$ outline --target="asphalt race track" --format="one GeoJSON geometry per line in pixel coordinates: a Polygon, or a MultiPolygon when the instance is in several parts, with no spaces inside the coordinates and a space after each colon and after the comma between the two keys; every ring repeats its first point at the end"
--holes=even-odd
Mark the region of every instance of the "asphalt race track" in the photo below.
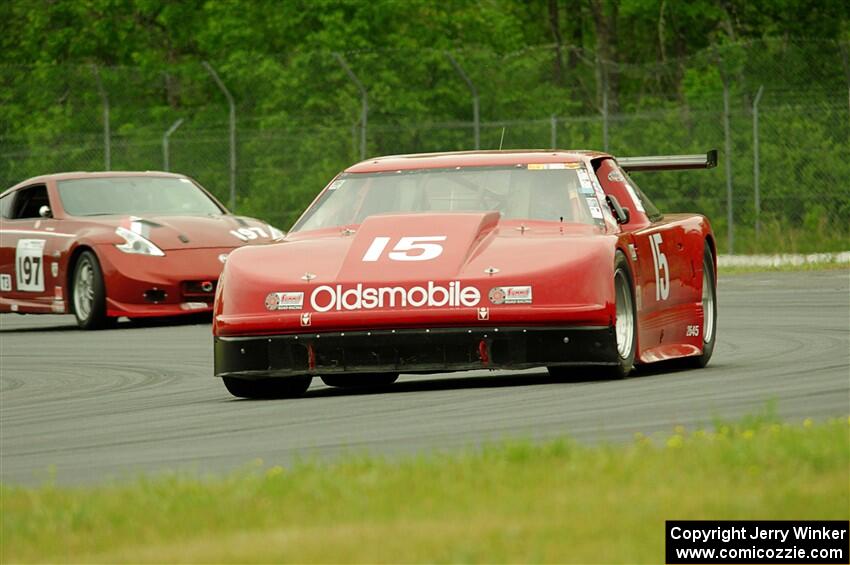
{"type": "Polygon", "coordinates": [[[850,277],[846,270],[803,273],[764,273],[721,277],[719,288],[719,339],[711,365],[705,370],[651,370],[621,382],[554,382],[544,371],[480,372],[425,376],[404,376],[392,387],[357,392],[326,388],[318,378],[304,398],[253,402],[232,398],[212,375],[211,341],[209,324],[143,327],[126,323],[111,331],[78,332],[71,316],[0,316],[0,481],[7,484],[34,484],[51,477],[63,484],[99,482],[159,470],[225,473],[261,457],[265,465],[290,463],[296,459],[365,451],[390,455],[474,445],[500,437],[544,438],[568,433],[582,441],[622,441],[637,433],[669,432],[677,423],[692,427],[710,424],[715,417],[732,418],[763,409],[769,401],[786,420],[850,415],[850,277]]]}

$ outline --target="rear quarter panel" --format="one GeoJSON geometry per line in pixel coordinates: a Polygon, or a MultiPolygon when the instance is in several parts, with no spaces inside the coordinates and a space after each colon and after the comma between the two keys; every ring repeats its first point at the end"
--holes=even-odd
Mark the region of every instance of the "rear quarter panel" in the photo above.
{"type": "Polygon", "coordinates": [[[699,355],[702,351],[702,330],[704,321],[701,302],[702,291],[703,256],[706,242],[713,248],[713,237],[708,220],[700,215],[670,214],[634,232],[634,243],[637,255],[636,298],[638,303],[639,343],[639,361],[646,363],[686,356],[699,355]]]}

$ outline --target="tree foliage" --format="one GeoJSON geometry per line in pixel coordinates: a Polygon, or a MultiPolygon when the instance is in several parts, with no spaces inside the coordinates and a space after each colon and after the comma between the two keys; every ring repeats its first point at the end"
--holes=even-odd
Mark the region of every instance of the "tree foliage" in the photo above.
{"type": "MultiPolygon", "coordinates": [[[[818,218],[850,218],[848,89],[850,82],[847,48],[850,37],[850,3],[837,0],[695,0],[684,2],[673,0],[255,0],[8,0],[0,5],[0,181],[7,185],[33,174],[68,168],[92,168],[100,162],[104,102],[109,102],[113,168],[160,168],[162,134],[178,117],[187,119],[172,141],[173,164],[222,195],[227,192],[226,101],[200,63],[212,63],[238,102],[239,209],[286,225],[335,172],[357,158],[356,137],[361,105],[360,94],[333,54],[340,53],[365,85],[369,99],[368,154],[470,148],[472,139],[470,91],[445,54],[451,53],[473,81],[480,95],[483,147],[495,147],[505,126],[505,147],[548,145],[551,116],[555,116],[559,146],[602,148],[601,110],[608,108],[610,150],[620,154],[679,152],[722,147],[722,92],[725,85],[732,95],[733,153],[736,184],[752,183],[752,103],[759,86],[765,86],[763,150],[766,221],[826,230],[818,218]],[[801,208],[785,200],[802,191],[810,203],[801,208]],[[817,187],[826,185],[836,198],[816,198],[817,187]],[[828,163],[810,158],[813,152],[829,156],[828,163]]],[[[722,229],[725,203],[718,198],[724,181],[721,169],[695,180],[677,174],[653,178],[653,192],[663,205],[703,208],[722,229]]],[[[751,191],[741,192],[735,216],[749,226],[753,216],[751,191]]]]}

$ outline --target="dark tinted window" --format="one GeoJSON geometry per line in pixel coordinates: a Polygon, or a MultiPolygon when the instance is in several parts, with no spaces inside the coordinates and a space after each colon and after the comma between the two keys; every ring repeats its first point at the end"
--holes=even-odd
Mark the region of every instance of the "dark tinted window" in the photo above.
{"type": "Polygon", "coordinates": [[[39,209],[43,206],[49,206],[49,201],[45,185],[36,185],[17,190],[12,195],[12,203],[7,205],[11,210],[9,217],[13,219],[40,218],[39,209]]]}

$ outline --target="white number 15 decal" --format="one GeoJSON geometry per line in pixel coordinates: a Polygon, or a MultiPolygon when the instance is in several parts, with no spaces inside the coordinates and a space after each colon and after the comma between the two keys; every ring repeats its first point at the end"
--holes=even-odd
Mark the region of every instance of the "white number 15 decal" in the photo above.
{"type": "MultiPolygon", "coordinates": [[[[413,236],[411,237],[401,237],[393,248],[387,255],[390,260],[399,261],[423,261],[435,259],[443,253],[443,246],[437,242],[445,241],[448,236],[413,236]]],[[[365,262],[373,262],[378,261],[392,238],[380,236],[374,239],[361,260],[365,262]]]]}
{"type": "Polygon", "coordinates": [[[661,250],[662,236],[659,232],[650,236],[650,241],[654,265],[656,284],[656,300],[666,300],[669,295],[670,284],[669,271],[669,265],[665,253],[661,250]]]}

